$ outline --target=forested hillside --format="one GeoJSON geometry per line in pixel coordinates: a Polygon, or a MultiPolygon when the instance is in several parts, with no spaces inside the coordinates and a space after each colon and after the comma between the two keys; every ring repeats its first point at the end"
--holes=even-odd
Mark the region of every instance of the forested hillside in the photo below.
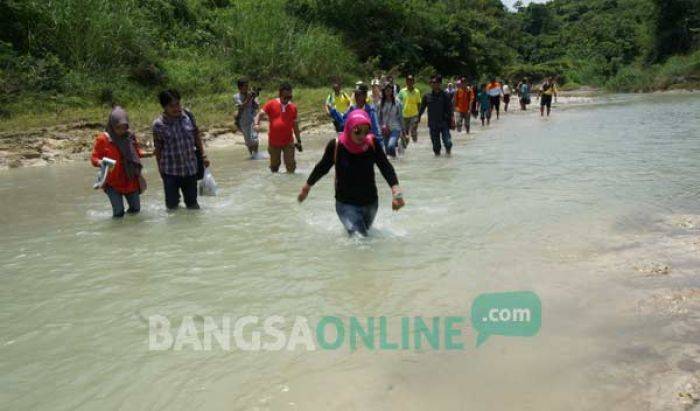
{"type": "Polygon", "coordinates": [[[304,86],[320,86],[336,75],[351,80],[383,69],[427,75],[435,70],[447,75],[461,74],[480,79],[492,75],[515,77],[528,75],[536,79],[547,74],[559,76],[562,83],[602,86],[626,90],[664,88],[675,82],[698,82],[700,58],[697,52],[700,23],[700,2],[696,0],[560,0],[508,10],[497,0],[109,0],[5,0],[0,3],[0,114],[6,116],[48,96],[62,104],[77,105],[150,97],[155,89],[171,85],[191,94],[203,95],[229,91],[235,78],[241,75],[269,84],[284,78],[304,86]]]}

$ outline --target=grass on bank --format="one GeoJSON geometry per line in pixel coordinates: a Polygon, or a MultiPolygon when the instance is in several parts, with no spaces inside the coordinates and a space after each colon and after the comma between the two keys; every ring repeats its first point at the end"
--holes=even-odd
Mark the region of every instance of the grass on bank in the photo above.
{"type": "MultiPolygon", "coordinates": [[[[38,96],[21,102],[24,107],[15,115],[0,120],[0,132],[18,133],[24,131],[55,127],[61,125],[85,124],[87,126],[106,123],[110,109],[109,105],[92,103],[73,98],[42,98],[38,96]]],[[[197,96],[183,95],[183,106],[189,109],[193,112],[202,128],[233,126],[234,107],[233,98],[234,90],[229,93],[225,93],[197,96]]],[[[132,127],[138,131],[148,131],[154,120],[162,111],[155,94],[120,104],[128,111],[132,127]]],[[[295,88],[294,93],[294,101],[297,105],[302,121],[307,121],[322,112],[322,104],[329,91],[325,88],[295,88]]],[[[262,90],[261,103],[277,96],[277,91],[262,90]]]]}
{"type": "MultiPolygon", "coordinates": [[[[0,118],[0,133],[18,133],[45,128],[67,125],[82,125],[88,126],[105,124],[110,110],[109,106],[74,97],[59,97],[31,96],[14,103],[13,111],[17,113],[7,118],[0,118]]],[[[202,128],[221,127],[233,127],[234,108],[233,95],[238,91],[232,89],[229,93],[190,96],[183,94],[183,106],[191,110],[202,128]]],[[[331,92],[331,87],[299,87],[293,89],[294,101],[297,105],[302,126],[324,116],[323,105],[327,96],[331,92]]],[[[148,132],[153,121],[162,111],[155,94],[129,98],[127,102],[119,103],[128,111],[133,129],[142,132],[148,132]]],[[[262,104],[269,99],[277,97],[276,87],[272,86],[263,89],[260,100],[262,104]]],[[[428,84],[418,82],[417,87],[424,92],[428,89],[428,84]]],[[[343,91],[350,93],[352,84],[347,84],[343,91]]]]}

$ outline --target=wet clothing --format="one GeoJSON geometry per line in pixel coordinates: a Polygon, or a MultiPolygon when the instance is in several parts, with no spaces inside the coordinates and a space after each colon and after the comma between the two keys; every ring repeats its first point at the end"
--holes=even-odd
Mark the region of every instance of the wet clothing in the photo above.
{"type": "Polygon", "coordinates": [[[293,142],[293,135],[294,125],[297,119],[297,108],[295,104],[291,102],[283,105],[278,97],[267,102],[262,109],[267,115],[270,123],[268,133],[268,145],[276,147],[285,147],[293,142]]]}
{"type": "Polygon", "coordinates": [[[458,112],[456,116],[457,117],[456,126],[458,132],[461,132],[463,123],[467,133],[470,131],[470,126],[471,116],[469,112],[468,111],[466,112],[458,112]]]}
{"type": "Polygon", "coordinates": [[[180,192],[182,192],[185,204],[188,209],[200,209],[197,200],[197,180],[196,175],[182,176],[163,174],[163,182],[165,197],[166,208],[170,210],[178,208],[180,200],[180,192]]]}
{"type": "MultiPolygon", "coordinates": [[[[119,148],[112,139],[107,132],[101,132],[96,138],[91,157],[91,163],[96,167],[100,167],[101,158],[107,157],[116,160],[116,164],[109,172],[104,185],[105,189],[111,187],[117,192],[123,194],[128,194],[140,191],[139,175],[129,177],[125,168],[125,162],[119,148]]],[[[141,157],[143,153],[140,149],[134,135],[130,133],[125,139],[131,144],[137,156],[141,157]]]]}
{"type": "Polygon", "coordinates": [[[552,95],[542,94],[540,98],[540,106],[543,107],[551,108],[552,99],[552,95]]]}
{"type": "Polygon", "coordinates": [[[444,146],[447,153],[451,152],[452,145],[451,138],[450,129],[447,125],[442,127],[429,127],[429,130],[434,153],[434,154],[439,155],[441,151],[441,141],[444,146]]]}
{"type": "Polygon", "coordinates": [[[334,166],[336,175],[335,184],[335,199],[339,202],[356,206],[366,206],[376,203],[378,199],[374,168],[376,164],[389,186],[393,186],[399,184],[394,168],[388,160],[385,153],[378,147],[374,146],[359,154],[352,154],[341,144],[336,148],[337,140],[333,139],[328,142],[321,160],[315,167],[307,180],[308,185],[312,186],[334,166]]]}
{"type": "Polygon", "coordinates": [[[124,202],[124,198],[126,198],[129,208],[126,212],[130,214],[137,214],[140,210],[140,195],[138,191],[126,194],[117,191],[111,187],[106,187],[105,192],[111,204],[114,218],[120,218],[125,215],[124,202]]]}
{"type": "Polygon", "coordinates": [[[416,87],[411,92],[408,88],[404,88],[398,93],[398,98],[401,103],[403,108],[403,112],[402,114],[404,118],[409,118],[418,116],[419,111],[421,102],[421,93],[416,87]]]}
{"type": "Polygon", "coordinates": [[[177,176],[189,176],[196,175],[197,171],[197,160],[195,152],[195,138],[197,130],[196,121],[194,117],[191,113],[184,111],[178,118],[171,118],[162,113],[154,122],[152,127],[155,149],[160,150],[159,169],[162,174],[177,176]]]}
{"type": "Polygon", "coordinates": [[[500,96],[489,96],[489,103],[492,110],[494,109],[497,111],[499,111],[500,107],[500,96]]]}
{"type": "Polygon", "coordinates": [[[413,141],[417,141],[418,116],[411,117],[403,117],[403,129],[407,135],[410,134],[413,141]]]}
{"type": "Polygon", "coordinates": [[[366,237],[376,215],[378,208],[378,202],[362,206],[343,203],[339,201],[336,201],[336,211],[339,218],[350,236],[351,234],[358,233],[366,237]]]}
{"type": "Polygon", "coordinates": [[[293,143],[291,143],[283,147],[279,147],[268,145],[268,152],[270,156],[270,170],[273,172],[278,172],[283,158],[287,172],[292,173],[296,170],[295,151],[295,147],[293,143]]]}

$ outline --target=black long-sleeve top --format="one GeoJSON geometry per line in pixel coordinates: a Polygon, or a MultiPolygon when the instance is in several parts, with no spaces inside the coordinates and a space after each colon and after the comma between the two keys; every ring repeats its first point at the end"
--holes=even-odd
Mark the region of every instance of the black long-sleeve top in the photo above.
{"type": "Polygon", "coordinates": [[[390,186],[398,185],[398,180],[394,168],[388,160],[384,151],[373,146],[365,152],[360,154],[352,154],[340,143],[337,150],[337,161],[334,162],[337,140],[333,139],[327,144],[323,157],[313,170],[306,183],[312,186],[329,171],[335,162],[336,178],[335,183],[336,200],[343,203],[363,206],[375,203],[378,199],[374,168],[375,163],[390,186]]]}
{"type": "Polygon", "coordinates": [[[439,92],[432,91],[422,97],[422,99],[419,111],[419,117],[421,117],[427,108],[428,112],[428,124],[430,128],[438,128],[449,127],[453,113],[453,109],[452,98],[442,90],[437,91],[439,92]]]}

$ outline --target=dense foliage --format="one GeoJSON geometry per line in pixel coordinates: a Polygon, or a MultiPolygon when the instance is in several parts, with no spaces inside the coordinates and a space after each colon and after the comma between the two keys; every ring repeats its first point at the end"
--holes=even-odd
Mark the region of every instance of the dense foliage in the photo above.
{"type": "Polygon", "coordinates": [[[1,0],[0,7],[0,115],[10,103],[28,96],[57,96],[67,101],[94,102],[141,98],[159,87],[172,86],[201,95],[229,91],[236,77],[244,75],[268,84],[284,78],[299,84],[318,86],[339,75],[349,79],[381,69],[424,74],[437,71],[447,74],[461,74],[480,79],[493,75],[510,77],[556,75],[564,82],[634,89],[646,73],[673,73],[677,76],[697,75],[699,70],[697,49],[700,23],[700,0],[556,0],[543,4],[516,5],[516,11],[508,10],[497,0],[51,0],[1,0]],[[669,59],[675,65],[669,69],[659,65],[669,59]]]}

